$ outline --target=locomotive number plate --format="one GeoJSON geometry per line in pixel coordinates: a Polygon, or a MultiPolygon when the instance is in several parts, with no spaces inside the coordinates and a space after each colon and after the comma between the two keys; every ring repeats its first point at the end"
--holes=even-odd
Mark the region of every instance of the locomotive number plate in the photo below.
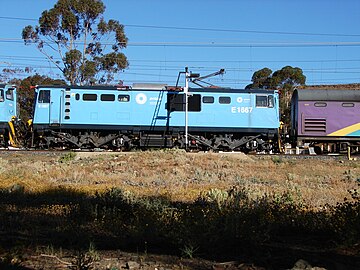
{"type": "Polygon", "coordinates": [[[251,113],[253,109],[253,107],[248,106],[245,106],[241,107],[231,107],[231,112],[234,113],[251,113]]]}

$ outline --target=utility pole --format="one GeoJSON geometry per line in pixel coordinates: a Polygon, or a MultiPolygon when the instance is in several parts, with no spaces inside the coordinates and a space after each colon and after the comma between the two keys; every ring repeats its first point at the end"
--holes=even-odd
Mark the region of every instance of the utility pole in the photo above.
{"type": "MultiPolygon", "coordinates": [[[[223,69],[217,72],[210,74],[206,76],[200,77],[200,74],[196,73],[193,73],[189,72],[188,67],[185,67],[185,72],[179,72],[179,73],[176,84],[176,88],[178,87],[179,81],[181,74],[185,74],[185,86],[183,90],[184,91],[185,99],[184,106],[185,104],[185,148],[187,151],[189,144],[189,140],[188,127],[189,125],[188,120],[189,106],[188,108],[189,102],[189,83],[191,82],[201,87],[204,87],[198,83],[203,82],[202,79],[208,78],[210,77],[224,74],[225,70],[223,69]]],[[[208,83],[207,83],[205,84],[212,85],[208,83]]]]}
{"type": "Polygon", "coordinates": [[[186,67],[185,70],[185,86],[184,90],[185,100],[185,148],[187,151],[188,147],[188,92],[189,88],[190,74],[188,70],[188,67],[186,67]]]}

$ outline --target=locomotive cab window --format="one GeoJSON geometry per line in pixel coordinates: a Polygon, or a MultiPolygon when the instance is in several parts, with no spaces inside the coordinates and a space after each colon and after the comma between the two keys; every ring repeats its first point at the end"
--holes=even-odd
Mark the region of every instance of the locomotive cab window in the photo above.
{"type": "Polygon", "coordinates": [[[274,97],[271,95],[269,95],[268,98],[268,106],[269,108],[273,108],[274,106],[274,97]]]}
{"type": "MultiPolygon", "coordinates": [[[[167,96],[167,100],[166,109],[172,112],[175,111],[185,111],[185,95],[183,94],[168,94],[167,96]]],[[[191,112],[200,112],[201,110],[201,95],[197,94],[195,94],[188,97],[188,111],[191,112]]]]}
{"type": "Polygon", "coordinates": [[[0,89],[0,102],[4,102],[4,90],[2,89],[0,89]]]}
{"type": "Polygon", "coordinates": [[[256,95],[256,107],[268,107],[268,95],[256,95]]]}
{"type": "Polygon", "coordinates": [[[14,100],[14,95],[13,94],[14,88],[9,88],[6,92],[6,99],[9,100],[14,100]]]}
{"type": "Polygon", "coordinates": [[[38,102],[41,103],[50,103],[50,90],[40,90],[38,98],[38,102]]]}

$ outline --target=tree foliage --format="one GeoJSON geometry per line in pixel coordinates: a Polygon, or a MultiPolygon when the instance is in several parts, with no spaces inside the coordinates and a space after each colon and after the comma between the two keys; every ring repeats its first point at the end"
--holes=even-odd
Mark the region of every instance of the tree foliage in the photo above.
{"type": "Polygon", "coordinates": [[[258,88],[267,89],[285,89],[290,88],[301,85],[305,85],[306,77],[303,73],[302,69],[296,67],[286,66],[279,70],[273,72],[268,68],[264,68],[255,72],[252,77],[252,84],[247,85],[245,89],[260,89],[258,88]]]}
{"type": "Polygon", "coordinates": [[[18,100],[20,107],[20,118],[23,120],[27,120],[32,118],[34,106],[34,100],[35,94],[34,90],[31,86],[40,85],[66,84],[65,83],[65,81],[61,80],[54,80],[46,76],[42,76],[37,74],[36,75],[27,77],[21,81],[20,86],[18,89],[18,100]]]}
{"type": "Polygon", "coordinates": [[[17,78],[20,77],[17,75],[24,73],[29,74],[34,72],[34,69],[30,67],[21,68],[13,67],[12,68],[10,63],[9,66],[9,67],[4,68],[1,70],[0,77],[0,82],[2,83],[6,83],[18,85],[21,80],[17,78]]]}
{"type": "Polygon", "coordinates": [[[34,27],[30,25],[26,26],[22,32],[22,37],[26,45],[36,45],[39,51],[45,55],[63,74],[66,80],[73,84],[87,84],[93,82],[103,83],[112,81],[115,74],[126,68],[128,65],[127,57],[120,51],[126,47],[128,40],[124,31],[124,26],[115,20],[105,21],[102,15],[105,10],[105,6],[101,0],[58,0],[54,7],[48,10],[43,11],[38,21],[38,25],[34,27]],[[61,58],[55,58],[54,55],[58,55],[61,58]],[[113,39],[115,42],[108,42],[113,39]]]}
{"type": "Polygon", "coordinates": [[[252,77],[252,81],[253,83],[250,88],[265,88],[270,86],[271,82],[270,83],[271,78],[272,70],[268,68],[264,68],[255,72],[254,73],[252,77]]]}
{"type": "Polygon", "coordinates": [[[288,124],[290,120],[290,102],[292,93],[296,86],[304,85],[306,81],[306,77],[303,73],[302,69],[297,67],[286,66],[281,69],[274,72],[268,68],[264,68],[255,72],[252,77],[252,84],[247,85],[245,89],[276,89],[280,90],[280,108],[281,112],[282,120],[285,124],[288,124]]]}

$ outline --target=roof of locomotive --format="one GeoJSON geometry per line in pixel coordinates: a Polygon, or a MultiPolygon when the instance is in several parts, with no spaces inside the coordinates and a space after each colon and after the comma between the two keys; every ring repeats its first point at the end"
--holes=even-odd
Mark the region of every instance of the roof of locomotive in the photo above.
{"type": "Polygon", "coordinates": [[[295,97],[300,101],[360,101],[360,91],[358,90],[340,90],[336,89],[336,90],[331,89],[317,90],[304,89],[298,90],[298,89],[294,91],[294,97],[295,97]]]}
{"type": "MultiPolygon", "coordinates": [[[[170,86],[163,84],[148,84],[150,85],[144,84],[142,85],[134,84],[133,87],[125,86],[105,86],[101,85],[95,86],[81,86],[59,85],[38,85],[37,87],[38,89],[43,88],[75,89],[95,91],[109,90],[120,91],[140,91],[138,90],[145,91],[160,91],[179,92],[183,92],[183,88],[180,91],[178,87],[176,91],[174,86],[170,86]]],[[[220,88],[189,88],[189,92],[193,92],[216,93],[256,93],[269,94],[273,94],[276,90],[252,89],[240,89],[224,88],[218,87],[220,88]]]]}
{"type": "Polygon", "coordinates": [[[10,88],[14,88],[17,86],[10,84],[0,84],[0,88],[6,88],[6,87],[10,88]]]}

